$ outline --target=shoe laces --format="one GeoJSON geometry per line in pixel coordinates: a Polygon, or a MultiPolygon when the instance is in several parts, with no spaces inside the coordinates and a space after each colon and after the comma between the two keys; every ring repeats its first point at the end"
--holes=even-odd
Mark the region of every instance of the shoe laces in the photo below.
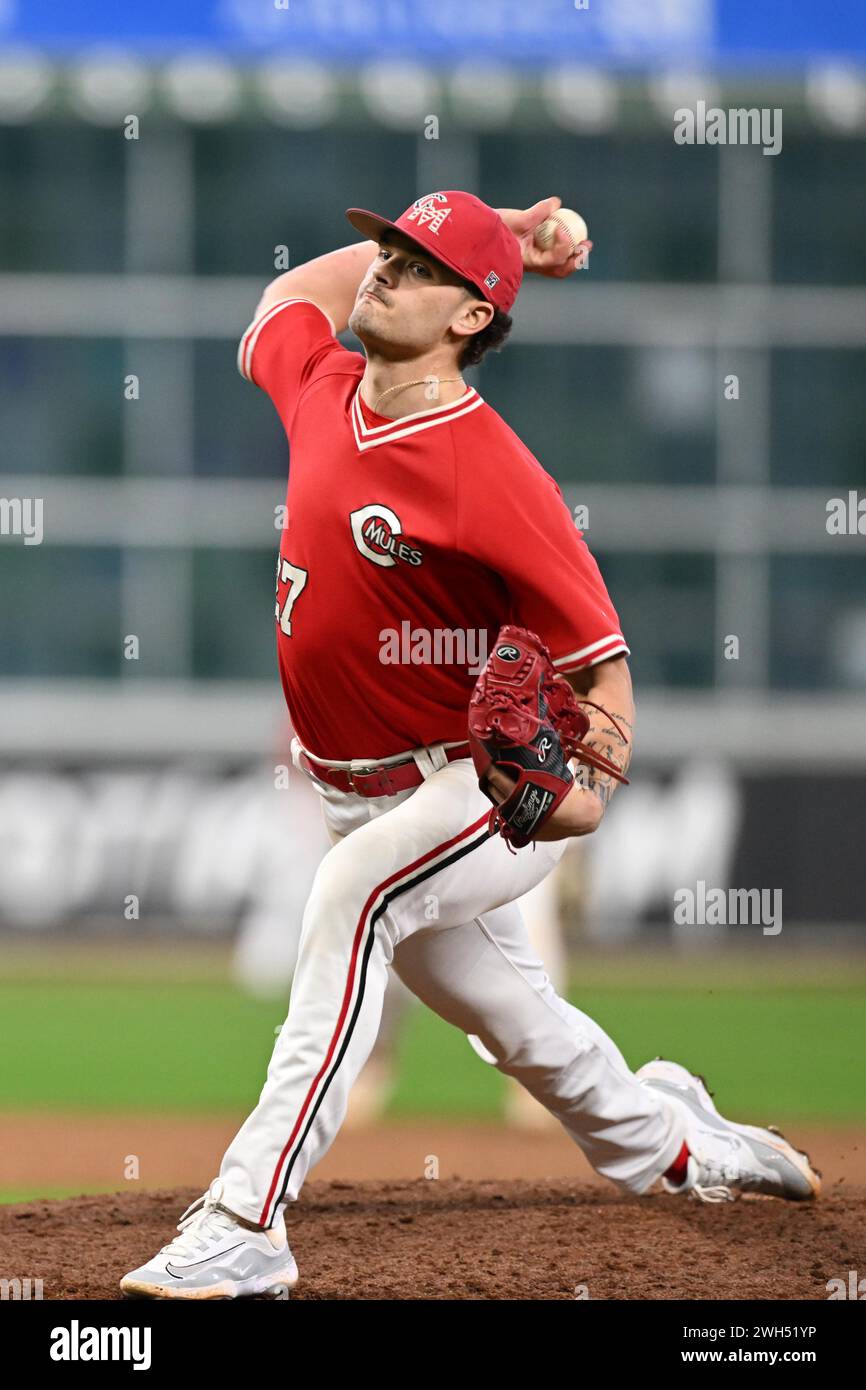
{"type": "Polygon", "coordinates": [[[220,1205],[222,1186],[220,1179],[214,1179],[206,1193],[191,1204],[183,1214],[176,1229],[181,1233],[165,1246],[160,1253],[175,1257],[187,1257],[199,1252],[211,1240],[222,1235],[235,1224],[232,1217],[220,1205]]]}
{"type": "Polygon", "coordinates": [[[729,1187],[723,1185],[707,1186],[695,1184],[692,1191],[699,1200],[709,1203],[733,1202],[735,1198],[729,1187]]]}
{"type": "MultiPolygon", "coordinates": [[[[733,1154],[728,1157],[719,1157],[707,1156],[697,1159],[702,1177],[706,1177],[708,1182],[695,1183],[692,1190],[699,1200],[706,1202],[726,1202],[735,1200],[735,1196],[728,1184],[738,1182],[742,1176],[741,1169],[733,1154]]],[[[736,1147],[736,1141],[731,1141],[736,1147]]]]}

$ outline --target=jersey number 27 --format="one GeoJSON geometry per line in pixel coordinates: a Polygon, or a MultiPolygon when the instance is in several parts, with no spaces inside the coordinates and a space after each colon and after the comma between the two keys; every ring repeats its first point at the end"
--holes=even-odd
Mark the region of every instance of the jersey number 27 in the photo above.
{"type": "Polygon", "coordinates": [[[279,621],[281,631],[287,636],[292,636],[291,613],[294,604],[306,585],[308,577],[307,571],[292,564],[281,556],[277,558],[277,601],[275,607],[275,616],[279,621]],[[279,583],[289,583],[290,587],[281,609],[279,601],[279,583]]]}

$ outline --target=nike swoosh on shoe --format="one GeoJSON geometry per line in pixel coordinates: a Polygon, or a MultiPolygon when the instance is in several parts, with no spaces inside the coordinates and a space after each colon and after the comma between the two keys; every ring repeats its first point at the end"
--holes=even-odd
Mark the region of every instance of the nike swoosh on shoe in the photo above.
{"type": "Polygon", "coordinates": [[[246,1242],[242,1241],[235,1246],[219,1252],[211,1256],[196,1262],[191,1263],[182,1267],[179,1273],[172,1269],[171,1264],[167,1262],[165,1267],[167,1273],[176,1278],[182,1278],[184,1274],[203,1265],[218,1260],[223,1259],[235,1250],[239,1249],[246,1242]]]}

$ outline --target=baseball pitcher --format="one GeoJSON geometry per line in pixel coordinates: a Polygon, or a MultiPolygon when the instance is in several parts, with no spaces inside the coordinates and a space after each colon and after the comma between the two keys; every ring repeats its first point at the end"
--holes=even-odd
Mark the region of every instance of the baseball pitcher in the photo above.
{"type": "Polygon", "coordinates": [[[564,279],[585,263],[588,242],[577,247],[562,228],[544,250],[533,234],[561,205],[551,197],[524,211],[491,208],[466,191],[439,191],[416,200],[396,221],[354,208],[346,216],[364,239],[288,271],[268,286],[238,349],[240,373],[272,399],[291,446],[286,518],[277,566],[275,615],[280,676],[294,727],[293,761],[318,791],[331,846],[317,872],[305,911],[290,1004],[258,1103],[230,1145],[210,1190],[184,1213],[174,1240],[120,1282],[128,1296],[186,1298],[284,1295],[299,1277],[283,1214],[339,1131],[351,1088],[376,1040],[389,967],[426,1004],[474,1039],[556,1117],[595,1168],[625,1193],[641,1196],[660,1180],[666,1191],[721,1202],[747,1190],[790,1199],[812,1199],[821,1185],[807,1158],[775,1132],[722,1119],[700,1077],[658,1058],[634,1073],[598,1024],[558,995],[529,943],[516,902],[554,869],[570,837],[594,833],[629,765],[634,715],[626,639],[602,577],[552,478],[463,374],[505,342],[524,271],[564,279]],[[364,347],[350,352],[338,339],[349,326],[364,347]]]}

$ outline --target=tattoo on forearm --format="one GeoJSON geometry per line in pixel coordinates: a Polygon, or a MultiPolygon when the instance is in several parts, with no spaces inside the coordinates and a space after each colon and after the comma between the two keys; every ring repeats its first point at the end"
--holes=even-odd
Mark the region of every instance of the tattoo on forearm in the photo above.
{"type": "Polygon", "coordinates": [[[633,732],[633,725],[625,716],[615,711],[610,711],[612,718],[616,720],[618,724],[623,725],[627,728],[630,734],[633,732]]]}
{"type": "MultiPolygon", "coordinates": [[[[601,711],[592,710],[595,719],[585,737],[585,742],[597,752],[616,764],[624,774],[627,770],[631,759],[632,747],[632,724],[625,716],[613,710],[608,716],[601,711]],[[611,719],[622,727],[617,728],[611,723],[611,719]],[[621,730],[627,731],[626,738],[621,730]]],[[[606,808],[618,784],[611,775],[583,763],[580,768],[580,782],[595,794],[606,808]]]]}

